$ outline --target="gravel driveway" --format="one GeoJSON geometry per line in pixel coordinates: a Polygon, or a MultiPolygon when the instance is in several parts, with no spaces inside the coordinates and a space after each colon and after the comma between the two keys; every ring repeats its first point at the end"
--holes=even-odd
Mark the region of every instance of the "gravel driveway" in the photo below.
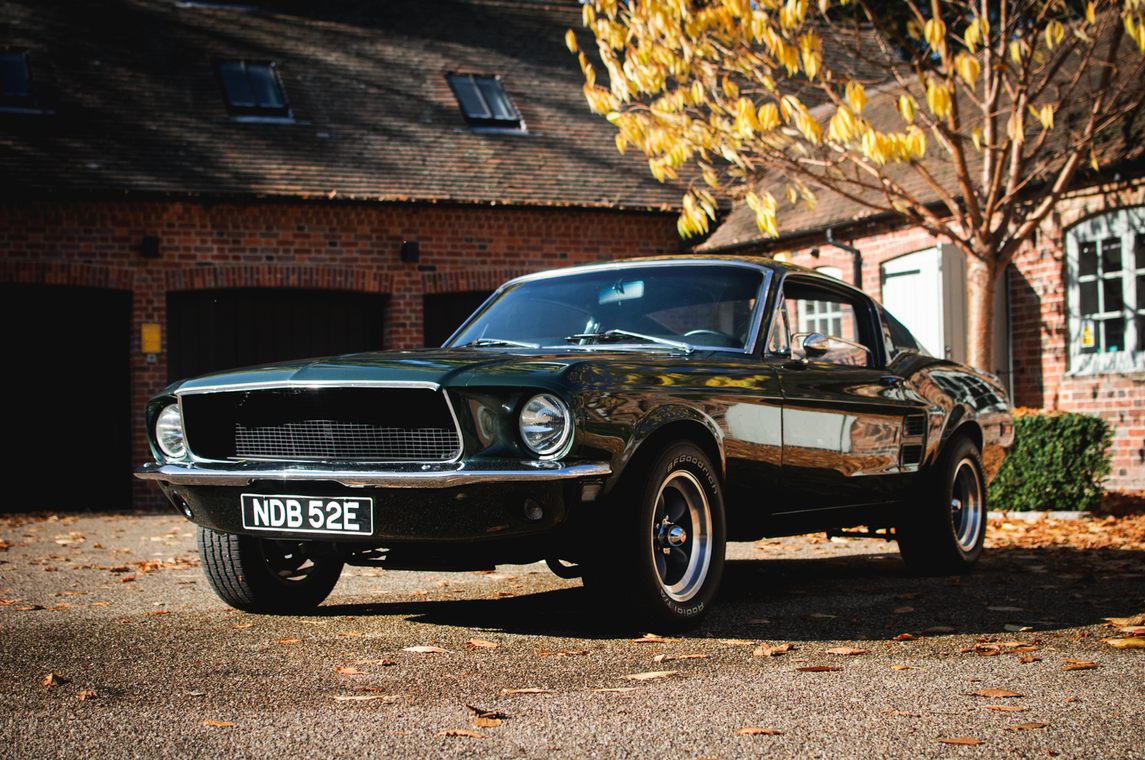
{"type": "Polygon", "coordinates": [[[430,573],[348,568],[327,602],[309,617],[272,617],[233,612],[214,596],[197,567],[193,525],[172,515],[115,515],[0,518],[0,758],[298,757],[695,758],[819,757],[826,758],[1145,758],[1145,650],[1115,648],[1101,639],[1133,635],[1127,620],[1145,610],[1145,544],[1118,536],[1122,524],[1097,521],[1041,529],[1062,539],[1011,540],[1027,528],[992,522],[991,550],[972,576],[921,580],[907,575],[891,543],[810,536],[732,545],[722,598],[702,628],[673,638],[618,628],[598,618],[578,582],[555,578],[543,565],[503,566],[490,573],[430,573]]]}

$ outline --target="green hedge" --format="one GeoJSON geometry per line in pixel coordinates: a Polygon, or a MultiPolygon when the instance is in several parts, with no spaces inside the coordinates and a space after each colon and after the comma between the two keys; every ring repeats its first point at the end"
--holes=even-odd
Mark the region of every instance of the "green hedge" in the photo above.
{"type": "Polygon", "coordinates": [[[1111,470],[1109,449],[1112,439],[1110,426],[1105,420],[1087,415],[1062,412],[1018,409],[1015,413],[1015,441],[1008,451],[1001,467],[988,490],[990,509],[1002,511],[1081,511],[1097,509],[1105,492],[1100,482],[1111,470]]]}

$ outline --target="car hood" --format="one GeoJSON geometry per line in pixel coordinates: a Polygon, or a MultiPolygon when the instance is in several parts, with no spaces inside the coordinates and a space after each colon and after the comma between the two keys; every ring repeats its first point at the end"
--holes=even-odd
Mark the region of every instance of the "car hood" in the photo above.
{"type": "Polygon", "coordinates": [[[298,386],[349,386],[379,383],[426,384],[457,388],[473,385],[538,385],[550,387],[568,386],[570,373],[581,375],[590,367],[605,364],[642,365],[687,362],[698,355],[657,349],[641,350],[604,350],[557,352],[538,350],[511,350],[476,348],[439,348],[372,352],[255,366],[211,374],[184,381],[168,389],[179,394],[273,385],[298,386]]]}

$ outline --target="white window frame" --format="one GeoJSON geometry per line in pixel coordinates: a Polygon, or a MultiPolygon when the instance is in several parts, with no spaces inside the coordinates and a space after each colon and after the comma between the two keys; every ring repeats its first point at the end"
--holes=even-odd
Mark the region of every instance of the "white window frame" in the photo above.
{"type": "Polygon", "coordinates": [[[1145,351],[1137,349],[1145,342],[1145,335],[1139,335],[1138,322],[1145,324],[1145,303],[1137,303],[1137,278],[1145,278],[1145,267],[1137,268],[1138,245],[1145,245],[1145,206],[1115,211],[1088,219],[1070,229],[1066,235],[1068,329],[1069,333],[1069,375],[1088,375],[1134,373],[1145,372],[1145,351]],[[1122,307],[1119,314],[1115,311],[1102,311],[1083,316],[1080,309],[1082,283],[1097,282],[1099,305],[1104,305],[1104,282],[1116,279],[1121,281],[1122,307]],[[1123,344],[1127,350],[1105,351],[1103,323],[1114,318],[1125,319],[1123,344]],[[1119,239],[1121,248],[1121,268],[1119,277],[1103,270],[1104,264],[1100,246],[1102,242],[1114,238],[1119,239]],[[1080,276],[1080,248],[1084,243],[1097,242],[1099,267],[1097,275],[1080,276]],[[1083,342],[1087,327],[1096,342],[1097,352],[1083,354],[1083,342]]]}

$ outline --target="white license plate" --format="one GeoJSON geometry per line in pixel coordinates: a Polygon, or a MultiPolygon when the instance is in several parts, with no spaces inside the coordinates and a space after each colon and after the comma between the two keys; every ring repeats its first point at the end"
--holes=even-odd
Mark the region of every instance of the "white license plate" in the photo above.
{"type": "Polygon", "coordinates": [[[241,494],[243,525],[245,529],[295,533],[308,533],[368,536],[372,534],[372,498],[336,498],[287,495],[241,494]]]}

